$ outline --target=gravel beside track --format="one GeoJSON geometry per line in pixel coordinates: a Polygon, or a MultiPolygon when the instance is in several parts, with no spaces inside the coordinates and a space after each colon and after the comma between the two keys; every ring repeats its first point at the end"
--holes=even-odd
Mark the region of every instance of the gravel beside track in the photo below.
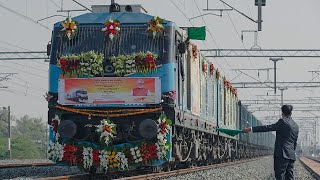
{"type": "MultiPolygon", "coordinates": [[[[16,180],[29,179],[35,179],[45,177],[59,176],[68,175],[78,174],[82,172],[76,167],[51,166],[44,166],[42,167],[30,167],[8,168],[1,168],[0,171],[0,179],[12,179],[16,180]]],[[[39,160],[0,160],[0,165],[13,164],[20,164],[39,163],[46,163],[53,162],[48,160],[42,159],[39,160]]]]}
{"type": "MultiPolygon", "coordinates": [[[[174,177],[166,178],[172,180],[204,180],[202,179],[228,180],[275,180],[274,176],[273,167],[273,159],[272,155],[267,157],[261,158],[254,161],[249,162],[237,165],[225,167],[192,173],[174,177]]],[[[315,180],[306,169],[302,166],[298,160],[295,163],[294,172],[295,180],[315,180]]]]}

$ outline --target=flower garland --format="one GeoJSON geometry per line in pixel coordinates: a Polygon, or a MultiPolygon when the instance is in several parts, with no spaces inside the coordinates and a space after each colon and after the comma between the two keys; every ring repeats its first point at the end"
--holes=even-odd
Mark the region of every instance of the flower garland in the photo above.
{"type": "Polygon", "coordinates": [[[111,168],[115,168],[119,166],[119,164],[118,160],[116,156],[116,152],[112,151],[114,152],[108,152],[109,154],[109,167],[111,168]]]}
{"type": "MultiPolygon", "coordinates": [[[[56,150],[49,152],[49,158],[57,162],[68,162],[69,165],[78,165],[82,167],[86,170],[90,170],[93,166],[98,168],[106,172],[117,170],[128,170],[130,166],[133,167],[136,165],[149,165],[155,160],[159,160],[167,158],[167,153],[171,146],[171,144],[167,141],[167,137],[169,133],[171,122],[163,113],[157,120],[158,128],[157,143],[145,142],[141,144],[137,144],[130,148],[125,148],[128,146],[121,147],[121,149],[115,148],[111,150],[103,150],[93,149],[93,147],[86,147],[74,145],[63,145],[59,144],[59,135],[60,134],[56,133],[56,138],[54,142],[50,142],[49,147],[53,147],[57,146],[59,148],[50,148],[56,150]]],[[[100,126],[101,128],[106,127],[105,131],[110,131],[110,124],[114,124],[110,121],[103,120],[100,126]],[[109,125],[107,127],[102,125],[109,125]]]]}
{"type": "Polygon", "coordinates": [[[113,123],[108,119],[103,119],[101,122],[101,124],[97,126],[96,132],[100,133],[100,140],[106,144],[107,145],[109,145],[110,141],[114,138],[114,134],[116,134],[116,125],[113,123]]]}
{"type": "Polygon", "coordinates": [[[127,74],[136,73],[135,57],[135,55],[131,55],[125,56],[126,55],[122,55],[118,56],[113,56],[110,61],[113,65],[115,69],[115,71],[114,73],[118,76],[122,76],[127,74]]]}
{"type": "Polygon", "coordinates": [[[80,64],[80,76],[84,75],[90,77],[92,77],[96,75],[103,75],[104,71],[103,70],[103,63],[104,55],[99,53],[100,54],[98,54],[93,51],[90,51],[86,53],[82,53],[80,56],[81,61],[80,64]]]}
{"type": "Polygon", "coordinates": [[[117,152],[116,157],[119,161],[119,170],[124,170],[128,169],[128,160],[124,154],[125,153],[119,152],[117,152]]]}
{"type": "Polygon", "coordinates": [[[100,152],[99,150],[99,155],[100,153],[99,157],[100,161],[100,165],[103,171],[104,170],[106,172],[108,171],[109,157],[109,152],[105,150],[101,150],[100,152]]]}
{"type": "Polygon", "coordinates": [[[214,74],[214,69],[215,71],[214,64],[212,62],[210,65],[210,75],[213,76],[214,74]]]}
{"type": "Polygon", "coordinates": [[[109,20],[104,23],[106,27],[101,30],[107,33],[105,34],[108,35],[110,40],[113,40],[115,36],[119,34],[120,30],[120,21],[118,20],[112,20],[110,17],[110,20],[109,20]]]}
{"type": "Polygon", "coordinates": [[[150,163],[152,159],[156,159],[158,158],[157,153],[157,149],[155,144],[143,144],[140,148],[142,159],[142,163],[146,165],[150,163]]]}
{"type": "Polygon", "coordinates": [[[65,75],[65,74],[70,76],[75,75],[77,75],[79,70],[80,70],[80,59],[74,59],[70,57],[72,56],[64,56],[66,57],[61,57],[59,60],[59,64],[62,71],[62,74],[65,75]]]}
{"type": "Polygon", "coordinates": [[[135,59],[136,66],[137,70],[137,72],[146,74],[147,73],[151,73],[156,71],[156,65],[155,61],[157,58],[157,56],[152,53],[148,51],[147,53],[140,53],[136,54],[135,59]]]}
{"type": "Polygon", "coordinates": [[[196,60],[198,57],[198,50],[197,45],[193,44],[192,45],[192,50],[193,60],[196,60]]]}
{"type": "Polygon", "coordinates": [[[164,26],[163,25],[164,19],[162,19],[157,16],[156,16],[149,21],[146,23],[149,25],[147,31],[152,34],[153,38],[160,37],[162,34],[164,30],[164,26]]]}
{"type": "Polygon", "coordinates": [[[68,39],[70,40],[76,36],[78,32],[78,22],[73,20],[70,16],[64,21],[62,22],[61,23],[63,27],[64,28],[60,31],[67,31],[65,32],[68,39]]]}
{"type": "Polygon", "coordinates": [[[110,60],[113,65],[115,69],[115,74],[118,76],[123,76],[128,74],[137,73],[135,72],[147,74],[145,73],[151,73],[155,72],[157,68],[156,66],[156,62],[157,56],[154,54],[150,52],[144,53],[141,52],[136,54],[131,55],[127,55],[113,56],[110,60]]]}
{"type": "Polygon", "coordinates": [[[233,95],[237,97],[238,93],[236,88],[232,88],[231,91],[233,95]]]}
{"type": "Polygon", "coordinates": [[[58,125],[59,125],[61,120],[60,119],[58,115],[55,115],[55,116],[52,121],[51,125],[53,128],[53,130],[56,134],[57,132],[58,125]]]}
{"type": "Polygon", "coordinates": [[[85,169],[90,169],[93,164],[93,160],[92,155],[93,149],[90,147],[84,147],[83,150],[83,165],[85,169]]]}
{"type": "Polygon", "coordinates": [[[216,79],[219,80],[220,80],[220,75],[221,77],[220,72],[217,68],[216,73],[216,79]]]}
{"type": "Polygon", "coordinates": [[[142,159],[140,149],[137,147],[132,147],[134,148],[130,148],[130,154],[131,152],[133,162],[136,163],[142,162],[142,159]]]}
{"type": "Polygon", "coordinates": [[[74,145],[65,145],[64,148],[63,152],[64,150],[64,152],[62,160],[65,161],[69,162],[71,166],[72,165],[76,165],[77,164],[77,160],[76,153],[78,151],[78,147],[74,145]]]}
{"type": "Polygon", "coordinates": [[[61,161],[63,160],[64,150],[64,145],[61,144],[60,145],[58,141],[54,142],[50,141],[49,143],[48,152],[48,158],[56,162],[57,161],[61,161]]]}
{"type": "Polygon", "coordinates": [[[64,56],[59,59],[59,65],[62,71],[62,74],[65,75],[69,76],[69,77],[74,75],[77,76],[85,76],[92,77],[96,75],[103,75],[104,71],[103,70],[103,64],[104,55],[93,51],[88,51],[90,52],[83,53],[79,55],[72,55],[64,56]]]}
{"type": "MultiPolygon", "coordinates": [[[[60,106],[55,106],[56,108],[67,111],[79,114],[86,115],[90,117],[92,116],[101,117],[119,117],[135,115],[143,114],[147,113],[156,112],[162,110],[162,108],[146,109],[136,109],[137,112],[126,112],[124,111],[122,112],[126,114],[109,114],[115,111],[102,111],[95,110],[94,113],[86,112],[86,110],[71,108],[60,106]],[[101,113],[95,113],[97,112],[103,112],[101,113]]],[[[118,110],[114,110],[116,111],[118,110]]]]}
{"type": "Polygon", "coordinates": [[[167,140],[167,136],[169,132],[169,129],[171,125],[172,124],[170,120],[166,118],[167,117],[163,114],[159,117],[158,122],[158,132],[157,136],[158,142],[156,143],[157,155],[159,159],[163,159],[166,158],[166,153],[168,149],[169,151],[170,146],[170,142],[168,145],[167,140]]]}
{"type": "Polygon", "coordinates": [[[207,71],[207,65],[203,60],[202,65],[202,70],[206,75],[207,71]]]}

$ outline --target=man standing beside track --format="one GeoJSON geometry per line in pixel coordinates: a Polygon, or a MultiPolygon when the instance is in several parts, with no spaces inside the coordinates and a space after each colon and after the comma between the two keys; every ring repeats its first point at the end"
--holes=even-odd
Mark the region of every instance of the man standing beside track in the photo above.
{"type": "Polygon", "coordinates": [[[297,141],[299,130],[298,126],[291,117],[293,107],[290,105],[284,105],[281,107],[282,113],[282,117],[277,123],[269,125],[252,127],[241,130],[246,133],[253,132],[253,133],[258,132],[263,132],[276,131],[276,138],[274,152],[274,166],[275,176],[277,180],[294,180],[293,173],[293,165],[296,159],[295,150],[297,145],[297,141]]]}

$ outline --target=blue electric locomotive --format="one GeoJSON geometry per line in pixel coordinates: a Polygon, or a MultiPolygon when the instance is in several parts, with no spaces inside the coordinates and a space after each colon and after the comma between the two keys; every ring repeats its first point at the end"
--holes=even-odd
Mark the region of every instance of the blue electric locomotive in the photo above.
{"type": "Polygon", "coordinates": [[[72,18],[68,17],[66,21],[55,23],[52,35],[50,54],[49,94],[53,97],[49,100],[48,123],[51,127],[50,132],[49,158],[61,165],[77,165],[85,170],[92,171],[101,170],[106,172],[133,169],[144,166],[169,168],[173,165],[185,165],[208,164],[224,160],[257,156],[269,153],[271,146],[270,142],[274,138],[272,134],[260,134],[250,138],[246,135],[233,137],[216,132],[217,127],[221,127],[233,129],[246,127],[249,120],[251,125],[261,124],[238,101],[236,91],[226,79],[221,76],[219,71],[200,54],[196,46],[188,41],[185,31],[177,27],[175,23],[145,14],[142,6],[120,6],[116,4],[109,6],[92,6],[93,12],[72,18]],[[82,92],[77,94],[73,97],[74,92],[82,92]]]}

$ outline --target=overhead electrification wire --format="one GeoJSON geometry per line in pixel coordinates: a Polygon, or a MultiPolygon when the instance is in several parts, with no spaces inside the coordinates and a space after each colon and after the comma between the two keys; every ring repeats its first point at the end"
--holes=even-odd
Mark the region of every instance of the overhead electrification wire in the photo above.
{"type": "Polygon", "coordinates": [[[50,2],[60,9],[61,9],[61,6],[57,5],[53,0],[49,0],[50,2]]]}
{"type": "MultiPolygon", "coordinates": [[[[202,15],[201,11],[196,1],[197,0],[194,0],[194,2],[200,14],[203,21],[206,26],[207,28],[208,26],[203,16],[202,15]]],[[[207,30],[217,48],[219,49],[219,45],[218,44],[213,36],[213,35],[208,27],[207,30]]],[[[228,66],[231,68],[231,66],[228,61],[227,61],[225,57],[224,58],[224,59],[228,66]]]]}
{"type": "MultiPolygon", "coordinates": [[[[41,69],[31,66],[29,66],[25,64],[21,64],[11,61],[5,61],[5,63],[9,63],[21,66],[26,67],[28,67],[32,69],[38,70],[43,72],[47,72],[46,73],[49,71],[42,69],[41,69]]],[[[5,48],[0,47],[0,49],[5,49],[3,50],[7,49],[5,48]]],[[[23,56],[19,55],[17,55],[21,57],[23,56]]]]}
{"type": "Polygon", "coordinates": [[[52,31],[53,30],[48,27],[36,21],[35,20],[28,17],[14,10],[7,7],[0,3],[0,7],[12,13],[25,19],[31,22],[39,25],[47,29],[48,30],[52,31]]]}
{"type": "MultiPolygon", "coordinates": [[[[5,42],[0,40],[0,43],[2,43],[16,48],[25,50],[31,52],[33,52],[29,49],[27,49],[13,44],[5,42]]],[[[42,63],[38,61],[33,60],[31,61],[39,64],[48,66],[48,64],[46,63],[42,63]]],[[[35,58],[39,58],[41,56],[36,56],[31,54],[31,56],[35,58]]],[[[12,49],[6,48],[7,52],[8,50],[11,51],[15,51],[12,49]]],[[[17,55],[21,57],[23,56],[19,55],[17,55]]]]}
{"type": "MultiPolygon", "coordinates": [[[[240,40],[241,40],[241,38],[241,36],[234,23],[228,11],[227,10],[227,14],[233,26],[233,27],[237,34],[240,40]]],[[[253,69],[254,67],[250,57],[248,57],[248,59],[252,67],[253,69]]],[[[246,49],[246,48],[243,42],[241,41],[242,43],[243,48],[246,49]]],[[[225,4],[223,4],[225,8],[227,8],[225,4]]]]}
{"type": "MultiPolygon", "coordinates": [[[[186,14],[179,8],[180,7],[176,5],[173,1],[174,0],[170,0],[171,2],[179,11],[188,21],[194,28],[194,25],[190,20],[186,14]]],[[[217,62],[217,63],[220,67],[221,71],[225,74],[225,72],[220,64],[217,62]]],[[[206,48],[209,49],[206,43],[207,42],[202,41],[206,48]]]]}
{"type": "Polygon", "coordinates": [[[41,76],[38,74],[31,73],[26,71],[15,68],[13,68],[9,66],[4,65],[0,65],[1,68],[1,66],[4,67],[18,71],[23,72],[27,74],[32,75],[39,78],[48,79],[47,77],[41,76]]]}

